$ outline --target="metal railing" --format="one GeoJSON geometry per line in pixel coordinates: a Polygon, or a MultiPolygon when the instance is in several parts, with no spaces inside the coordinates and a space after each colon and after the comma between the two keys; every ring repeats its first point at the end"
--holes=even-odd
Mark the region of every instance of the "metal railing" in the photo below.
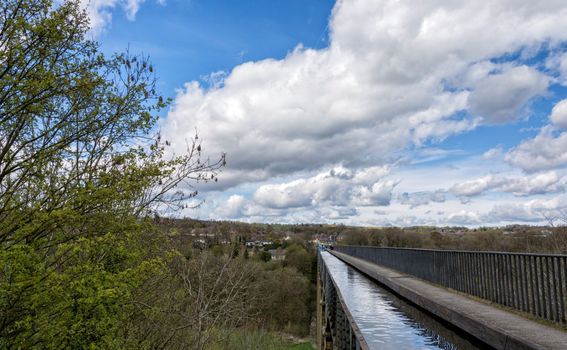
{"type": "Polygon", "coordinates": [[[534,315],[538,317],[562,324],[566,324],[567,270],[567,255],[463,251],[434,250],[403,248],[387,248],[363,246],[337,246],[334,250],[365,260],[459,291],[534,315]]]}
{"type": "Polygon", "coordinates": [[[324,331],[323,338],[322,350],[368,350],[368,346],[352,317],[337,286],[319,253],[318,254],[318,264],[321,289],[318,293],[321,293],[323,320],[323,326],[324,331]]]}

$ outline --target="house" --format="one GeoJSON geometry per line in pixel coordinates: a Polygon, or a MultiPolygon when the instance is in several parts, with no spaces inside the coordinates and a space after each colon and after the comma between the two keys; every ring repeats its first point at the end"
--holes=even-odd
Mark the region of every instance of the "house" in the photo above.
{"type": "Polygon", "coordinates": [[[283,261],[285,258],[285,251],[281,249],[273,249],[269,250],[269,252],[271,255],[271,260],[278,261],[283,261]]]}

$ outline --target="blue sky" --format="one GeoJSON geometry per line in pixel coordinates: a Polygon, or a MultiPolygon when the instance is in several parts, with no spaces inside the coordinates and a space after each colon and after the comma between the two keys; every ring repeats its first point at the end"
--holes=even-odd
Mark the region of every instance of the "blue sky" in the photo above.
{"type": "Polygon", "coordinates": [[[247,61],[253,61],[269,58],[282,58],[299,43],[315,48],[327,46],[327,25],[334,1],[322,0],[307,1],[295,0],[257,1],[251,0],[235,1],[170,0],[164,5],[148,1],[141,6],[134,21],[128,19],[125,13],[118,8],[113,11],[112,23],[96,38],[101,42],[103,50],[108,53],[121,51],[129,47],[132,52],[143,52],[149,55],[159,70],[160,79],[164,93],[171,95],[186,82],[196,80],[215,71],[229,71],[235,66],[247,61]]]}
{"type": "Polygon", "coordinates": [[[101,0],[88,2],[93,35],[106,53],[128,49],[132,52],[149,54],[158,71],[162,93],[175,99],[159,124],[163,134],[179,152],[197,128],[210,157],[227,151],[229,161],[217,184],[192,184],[200,190],[203,206],[177,214],[207,219],[224,219],[263,222],[320,222],[362,225],[504,225],[514,223],[542,224],[567,212],[567,21],[567,3],[562,0],[496,0],[491,2],[436,0],[378,0],[308,1],[101,0]]]}

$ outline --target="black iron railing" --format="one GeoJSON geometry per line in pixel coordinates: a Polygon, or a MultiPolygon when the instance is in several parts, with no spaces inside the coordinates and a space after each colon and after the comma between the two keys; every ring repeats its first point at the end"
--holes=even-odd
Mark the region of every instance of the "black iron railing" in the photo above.
{"type": "Polygon", "coordinates": [[[325,264],[319,253],[318,258],[319,275],[321,286],[321,297],[323,312],[323,331],[324,329],[322,350],[332,349],[335,350],[368,350],[368,346],[361,333],[360,330],[354,321],[333,278],[329,273],[325,264]]]}
{"type": "Polygon", "coordinates": [[[337,246],[334,250],[359,258],[456,290],[472,295],[562,324],[566,324],[567,270],[567,255],[537,254],[490,252],[434,250],[402,248],[388,248],[361,246],[337,246]]]}

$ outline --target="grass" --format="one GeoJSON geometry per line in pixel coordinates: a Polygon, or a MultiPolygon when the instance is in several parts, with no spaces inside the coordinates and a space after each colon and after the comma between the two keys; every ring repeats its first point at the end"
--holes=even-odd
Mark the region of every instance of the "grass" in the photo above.
{"type": "Polygon", "coordinates": [[[210,350],[291,350],[315,350],[311,343],[307,342],[295,343],[288,340],[284,340],[280,335],[268,332],[248,330],[237,330],[230,332],[222,343],[218,343],[211,347],[210,350]]]}
{"type": "Polygon", "coordinates": [[[286,349],[295,350],[313,350],[317,349],[310,343],[306,342],[305,343],[301,343],[293,345],[289,345],[286,349]]]}

